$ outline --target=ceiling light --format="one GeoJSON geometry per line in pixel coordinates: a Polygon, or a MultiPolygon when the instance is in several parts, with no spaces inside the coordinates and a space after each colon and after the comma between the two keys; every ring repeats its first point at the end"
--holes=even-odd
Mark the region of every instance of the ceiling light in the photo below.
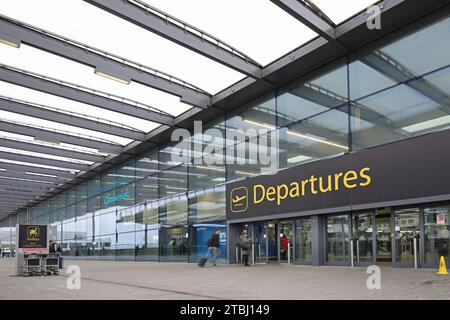
{"type": "Polygon", "coordinates": [[[412,125],[403,127],[402,129],[412,133],[437,127],[442,126],[446,126],[450,125],[450,115],[446,115],[446,116],[439,117],[434,119],[422,122],[412,125]]]}
{"type": "Polygon", "coordinates": [[[95,70],[95,74],[106,78],[112,80],[125,84],[130,84],[130,80],[125,80],[107,73],[97,70],[95,70]]]}
{"type": "Polygon", "coordinates": [[[238,171],[236,169],[235,173],[237,174],[244,175],[253,176],[257,176],[257,174],[248,172],[238,171]]]}
{"type": "Polygon", "coordinates": [[[267,128],[272,130],[275,129],[275,128],[276,127],[272,126],[266,124],[260,123],[245,119],[244,122],[245,122],[259,126],[267,128]]]}
{"type": "Polygon", "coordinates": [[[193,167],[206,170],[211,170],[221,172],[225,172],[225,168],[211,167],[206,166],[198,165],[193,167]]]}
{"type": "Polygon", "coordinates": [[[303,138],[318,142],[329,145],[347,150],[348,150],[348,147],[335,143],[327,141],[328,140],[321,139],[306,135],[296,132],[288,130],[287,133],[293,135],[303,138]]]}
{"type": "Polygon", "coordinates": [[[0,37],[0,43],[2,43],[12,47],[19,48],[20,48],[20,41],[12,38],[12,37],[5,35],[1,34],[0,37]]]}
{"type": "Polygon", "coordinates": [[[305,161],[310,159],[312,158],[307,156],[301,155],[297,156],[295,156],[287,159],[287,162],[290,163],[297,163],[305,161]]]}
{"type": "Polygon", "coordinates": [[[34,136],[34,141],[42,144],[56,146],[60,144],[60,142],[59,141],[55,141],[45,140],[35,137],[34,136]]]}
{"type": "Polygon", "coordinates": [[[25,172],[25,174],[39,176],[46,177],[57,178],[57,176],[56,175],[52,175],[39,173],[30,172],[26,171],[28,172],[25,172]]]}

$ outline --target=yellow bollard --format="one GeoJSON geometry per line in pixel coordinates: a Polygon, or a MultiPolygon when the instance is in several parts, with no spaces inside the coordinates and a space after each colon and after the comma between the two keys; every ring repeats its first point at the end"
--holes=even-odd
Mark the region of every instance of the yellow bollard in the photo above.
{"type": "Polygon", "coordinates": [[[440,259],[439,268],[437,274],[440,275],[448,275],[448,273],[446,267],[445,260],[443,256],[441,256],[440,259]]]}

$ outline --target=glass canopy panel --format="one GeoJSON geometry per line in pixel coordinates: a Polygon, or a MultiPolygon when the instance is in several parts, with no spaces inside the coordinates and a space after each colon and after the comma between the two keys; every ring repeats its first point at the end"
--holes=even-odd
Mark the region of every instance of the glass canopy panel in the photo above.
{"type": "Polygon", "coordinates": [[[143,29],[137,26],[83,1],[75,0],[56,1],[48,0],[37,1],[17,0],[3,0],[2,5],[2,14],[63,36],[142,64],[165,72],[189,82],[211,93],[216,93],[244,77],[241,73],[237,72],[143,29]]]}
{"type": "Polygon", "coordinates": [[[122,145],[126,145],[133,141],[133,140],[128,139],[112,135],[90,130],[85,129],[78,127],[63,124],[56,122],[44,120],[37,118],[22,115],[10,112],[0,110],[0,119],[4,120],[17,122],[29,125],[35,127],[43,128],[67,132],[70,135],[80,135],[92,137],[99,139],[106,140],[109,142],[117,143],[122,145]]]}
{"type": "Polygon", "coordinates": [[[350,79],[350,99],[357,99],[379,91],[395,85],[397,83],[392,80],[386,76],[370,67],[364,63],[364,58],[360,61],[356,61],[352,62],[349,66],[350,79]]]}
{"type": "Polygon", "coordinates": [[[424,74],[449,65],[450,57],[450,43],[449,39],[450,29],[450,17],[449,17],[419,31],[414,33],[380,49],[381,52],[389,58],[391,62],[399,65],[413,76],[420,76],[424,74]]]}
{"type": "Polygon", "coordinates": [[[51,107],[70,112],[76,111],[78,113],[97,118],[118,123],[130,127],[137,128],[145,132],[149,132],[159,126],[159,124],[138,118],[107,110],[67,99],[58,97],[53,95],[15,85],[0,81],[0,95],[21,100],[23,100],[51,107]]]}
{"type": "Polygon", "coordinates": [[[372,0],[338,0],[340,1],[332,0],[311,0],[312,4],[313,3],[323,11],[335,24],[339,24],[344,21],[363,10],[377,2],[378,1],[372,0]]]}
{"type": "Polygon", "coordinates": [[[60,80],[67,81],[75,84],[115,95],[145,104],[164,111],[175,116],[180,114],[191,108],[191,106],[180,102],[178,97],[151,88],[134,82],[127,85],[95,74],[93,68],[26,45],[21,45],[20,50],[9,46],[0,46],[1,62],[7,65],[22,69],[60,80]]]}
{"type": "Polygon", "coordinates": [[[200,0],[183,1],[175,0],[143,0],[148,4],[209,33],[244,53],[262,65],[266,65],[284,55],[315,37],[317,34],[274,4],[269,1],[253,0],[204,1],[200,0]],[[290,29],[295,31],[286,36],[290,29]]]}
{"type": "Polygon", "coordinates": [[[446,129],[450,126],[450,112],[447,105],[437,103],[433,100],[443,101],[448,94],[449,90],[439,91],[438,95],[427,97],[411,88],[427,82],[432,83],[433,80],[444,79],[448,76],[449,72],[444,69],[430,75],[425,78],[409,82],[409,86],[402,84],[360,100],[352,105],[352,133],[354,149],[360,149],[416,136],[435,131],[446,129]],[[361,126],[361,120],[365,120],[371,122],[373,126],[361,126]]]}

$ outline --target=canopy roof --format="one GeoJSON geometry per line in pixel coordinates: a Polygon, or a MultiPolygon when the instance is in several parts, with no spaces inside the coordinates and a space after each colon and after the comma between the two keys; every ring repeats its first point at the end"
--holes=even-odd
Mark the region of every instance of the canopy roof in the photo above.
{"type": "MultiPolygon", "coordinates": [[[[2,0],[0,11],[0,153],[0,219],[35,203],[56,192],[98,166],[120,156],[131,147],[147,141],[163,130],[178,124],[200,111],[209,108],[249,84],[264,80],[278,68],[282,68],[290,63],[289,55],[300,57],[300,52],[314,49],[337,40],[339,36],[339,24],[352,17],[356,22],[366,7],[373,4],[375,0],[228,0],[224,1],[178,0],[43,0],[39,1],[17,0],[2,0]],[[226,91],[233,87],[233,93],[226,91]]],[[[383,6],[394,7],[407,1],[383,1],[383,6]]]]}

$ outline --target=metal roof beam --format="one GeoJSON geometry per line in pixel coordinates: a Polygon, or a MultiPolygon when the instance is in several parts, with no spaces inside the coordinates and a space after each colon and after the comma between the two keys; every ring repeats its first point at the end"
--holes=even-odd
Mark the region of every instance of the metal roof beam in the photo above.
{"type": "Polygon", "coordinates": [[[171,41],[233,69],[246,75],[260,80],[262,76],[262,67],[257,63],[234,48],[206,33],[184,22],[140,1],[106,0],[84,0],[87,2],[145,29],[171,41]]]}
{"type": "Polygon", "coordinates": [[[33,152],[44,153],[44,154],[57,156],[75,159],[96,162],[100,162],[100,163],[105,161],[105,157],[103,156],[72,150],[52,147],[40,144],[32,143],[27,141],[23,141],[1,138],[0,139],[0,147],[3,147],[33,152]]]}
{"type": "Polygon", "coordinates": [[[124,101],[120,101],[107,96],[96,94],[97,91],[93,90],[89,91],[87,88],[77,87],[66,82],[48,78],[23,70],[16,69],[5,65],[0,65],[0,80],[17,85],[65,98],[75,101],[131,116],[162,124],[173,125],[173,117],[168,115],[157,112],[150,109],[146,109],[136,106],[124,101]]]}
{"type": "MultiPolygon", "coordinates": [[[[4,16],[0,16],[0,29],[3,33],[18,39],[23,43],[77,62],[86,65],[91,66],[98,70],[108,74],[112,74],[128,80],[132,80],[147,86],[178,96],[182,102],[203,108],[210,105],[211,97],[204,91],[180,79],[146,66],[128,60],[100,50],[32,26],[14,20],[4,16]]],[[[157,120],[150,120],[157,122],[157,120]]]]}
{"type": "Polygon", "coordinates": [[[329,23],[324,19],[319,16],[316,12],[309,8],[307,4],[301,1],[297,0],[271,0],[273,3],[285,11],[298,20],[321,36],[328,40],[328,41],[332,41],[336,39],[335,29],[334,26],[329,23]]]}
{"type": "Polygon", "coordinates": [[[89,170],[89,165],[85,164],[77,163],[64,160],[58,160],[41,157],[29,155],[14,153],[10,152],[0,151],[0,159],[4,159],[22,162],[26,162],[36,164],[51,166],[63,168],[70,169],[85,171],[89,170]]]}
{"type": "Polygon", "coordinates": [[[30,181],[12,178],[3,175],[3,172],[0,172],[0,183],[4,184],[8,184],[20,186],[27,186],[45,189],[55,188],[57,187],[57,183],[50,183],[35,181],[30,181]]]}
{"type": "Polygon", "coordinates": [[[17,164],[2,162],[0,162],[0,168],[6,169],[6,170],[14,172],[23,173],[29,172],[48,175],[57,176],[62,179],[63,178],[72,179],[76,177],[76,175],[71,173],[68,171],[59,170],[55,169],[39,167],[30,166],[21,164],[17,164]]]}
{"type": "Polygon", "coordinates": [[[57,186],[43,186],[40,184],[33,183],[31,182],[27,183],[11,181],[3,179],[0,179],[0,189],[11,188],[20,188],[25,191],[30,190],[44,192],[46,192],[56,187],[57,186]]]}
{"type": "Polygon", "coordinates": [[[44,195],[47,191],[38,189],[39,190],[27,189],[23,189],[19,187],[0,185],[0,189],[2,194],[7,195],[13,195],[11,196],[18,195],[29,195],[31,200],[35,195],[36,196],[44,195]]]}
{"type": "Polygon", "coordinates": [[[45,129],[28,126],[21,124],[10,122],[0,120],[0,129],[3,131],[34,137],[38,140],[48,141],[57,143],[61,142],[76,145],[82,146],[90,148],[97,149],[101,152],[107,153],[120,154],[124,148],[122,146],[110,143],[82,137],[62,133],[45,129]]]}
{"type": "Polygon", "coordinates": [[[10,200],[20,202],[27,202],[29,201],[31,197],[30,196],[20,195],[0,195],[0,202],[2,202],[2,200],[10,200]]]}
{"type": "Polygon", "coordinates": [[[123,127],[117,126],[85,117],[81,117],[77,115],[39,107],[23,101],[19,101],[0,96],[0,110],[12,112],[24,115],[50,121],[78,127],[108,134],[127,138],[133,140],[144,140],[145,136],[145,133],[123,127]]]}

